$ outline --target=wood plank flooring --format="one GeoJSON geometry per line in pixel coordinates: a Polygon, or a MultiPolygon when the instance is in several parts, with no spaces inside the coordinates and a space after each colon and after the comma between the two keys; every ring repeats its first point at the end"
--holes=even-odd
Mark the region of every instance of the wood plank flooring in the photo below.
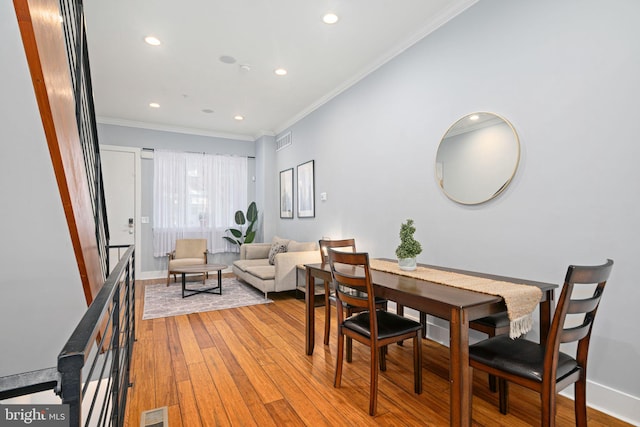
{"type": "MultiPolygon", "coordinates": [[[[449,426],[448,348],[423,339],[423,394],[413,394],[412,343],[407,341],[403,347],[390,346],[386,372],[380,373],[377,415],[373,417],[368,416],[368,349],[354,342],[354,359],[352,364],[345,364],[341,389],[333,388],[336,336],[332,334],[329,347],[322,344],[324,307],[316,308],[316,348],[313,356],[304,355],[304,302],[289,294],[269,294],[275,303],[166,318],[141,320],[144,284],[137,282],[137,341],[134,346],[131,371],[132,386],[129,391],[125,426],[139,427],[141,412],[167,405],[170,427],[233,426],[449,426]]],[[[510,415],[500,415],[496,395],[488,391],[486,376],[478,372],[474,377],[473,426],[520,426],[539,425],[539,395],[515,385],[510,386],[510,415]]],[[[559,396],[557,425],[574,426],[573,401],[559,396]]],[[[626,426],[630,425],[589,408],[589,426],[626,426]]]]}

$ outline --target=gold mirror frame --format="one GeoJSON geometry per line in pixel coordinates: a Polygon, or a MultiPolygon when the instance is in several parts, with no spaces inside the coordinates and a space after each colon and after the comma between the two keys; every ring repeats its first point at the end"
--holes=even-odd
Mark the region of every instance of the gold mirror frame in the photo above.
{"type": "Polygon", "coordinates": [[[440,142],[436,156],[435,175],[436,181],[446,196],[457,203],[468,205],[475,205],[484,203],[496,197],[506,189],[515,175],[520,159],[520,145],[518,135],[510,122],[501,116],[490,112],[475,112],[466,115],[454,123],[446,132],[440,142]]]}

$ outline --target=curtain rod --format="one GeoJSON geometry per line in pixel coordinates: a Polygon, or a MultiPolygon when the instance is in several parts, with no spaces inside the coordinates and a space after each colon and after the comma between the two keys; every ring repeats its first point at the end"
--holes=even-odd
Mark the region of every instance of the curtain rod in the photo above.
{"type": "MultiPolygon", "coordinates": [[[[200,152],[185,151],[186,153],[195,154],[210,154],[212,153],[200,152]]],[[[153,148],[149,148],[143,147],[142,150],[144,151],[148,151],[153,152],[156,150],[153,148]]],[[[246,157],[250,159],[255,159],[255,156],[238,156],[241,157],[246,157]]],[[[225,154],[215,153],[214,155],[227,155],[225,154]]]]}

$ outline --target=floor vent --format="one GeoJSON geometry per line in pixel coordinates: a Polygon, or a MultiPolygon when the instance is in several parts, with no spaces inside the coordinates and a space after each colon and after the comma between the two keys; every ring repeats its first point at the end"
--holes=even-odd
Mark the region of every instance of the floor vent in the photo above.
{"type": "Polygon", "coordinates": [[[292,142],[291,132],[289,132],[279,137],[276,141],[276,151],[280,151],[280,150],[289,146],[293,143],[292,142]]]}
{"type": "Polygon", "coordinates": [[[141,416],[141,420],[140,427],[168,427],[168,410],[166,406],[164,407],[158,408],[142,412],[141,416]]]}

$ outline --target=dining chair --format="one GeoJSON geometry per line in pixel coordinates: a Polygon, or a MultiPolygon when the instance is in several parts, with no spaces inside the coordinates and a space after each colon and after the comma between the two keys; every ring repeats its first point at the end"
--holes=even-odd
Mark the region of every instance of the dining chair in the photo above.
{"type": "Polygon", "coordinates": [[[596,312],[613,266],[613,261],[609,259],[605,264],[597,266],[569,266],[548,335],[546,344],[542,345],[522,338],[512,339],[503,335],[487,339],[469,347],[470,367],[482,370],[498,377],[499,400],[500,412],[504,414],[508,413],[508,382],[513,382],[537,392],[541,395],[541,425],[546,426],[555,426],[556,394],[571,384],[575,384],[575,400],[574,405],[576,426],[587,426],[586,399],[586,371],[590,337],[596,312]],[[560,350],[560,344],[577,342],[575,358],[560,350]],[[592,295],[586,298],[582,296],[592,291],[592,295]]]}
{"type": "MultiPolygon", "coordinates": [[[[331,248],[346,252],[356,252],[356,242],[352,237],[347,239],[340,239],[336,240],[320,239],[319,244],[322,262],[326,264],[329,262],[328,257],[328,250],[331,248]]],[[[328,346],[329,342],[331,323],[331,305],[336,305],[336,297],[331,285],[329,283],[329,292],[325,294],[325,317],[324,340],[324,344],[328,346]]],[[[342,305],[346,312],[346,317],[350,317],[353,314],[364,309],[346,304],[342,305]]],[[[351,338],[347,338],[346,347],[347,362],[352,362],[352,342],[351,338]]],[[[387,300],[379,297],[376,297],[376,308],[380,309],[387,310],[387,300]]]]}
{"type": "MultiPolygon", "coordinates": [[[[174,250],[167,254],[168,263],[167,264],[168,273],[167,278],[167,286],[169,286],[171,273],[174,275],[174,283],[176,280],[176,274],[172,272],[174,268],[182,267],[190,265],[196,265],[207,264],[207,239],[177,239],[174,250]]],[[[203,284],[207,275],[203,273],[203,284]]]]}
{"type": "Polygon", "coordinates": [[[421,363],[422,355],[421,324],[388,311],[377,309],[370,271],[368,253],[350,253],[329,249],[328,254],[337,303],[338,341],[334,387],[339,388],[341,384],[345,336],[370,347],[370,394],[369,415],[375,415],[377,403],[378,369],[386,371],[387,346],[392,343],[413,338],[414,380],[414,391],[418,394],[422,394],[422,372],[421,363]],[[344,303],[364,310],[345,318],[344,303]]]}

